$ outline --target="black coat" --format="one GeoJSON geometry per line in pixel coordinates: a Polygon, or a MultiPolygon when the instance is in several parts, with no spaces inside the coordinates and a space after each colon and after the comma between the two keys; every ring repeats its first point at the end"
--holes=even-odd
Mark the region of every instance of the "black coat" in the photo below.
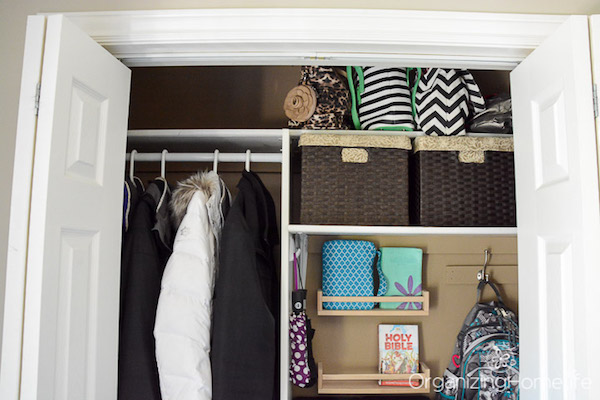
{"type": "Polygon", "coordinates": [[[170,191],[165,189],[165,181],[157,180],[152,182],[140,200],[132,217],[125,240],[122,257],[121,274],[121,302],[118,375],[118,400],[161,400],[158,372],[155,355],[155,344],[153,332],[162,276],[166,264],[171,253],[173,234],[169,211],[170,191]],[[157,212],[157,209],[163,192],[165,195],[157,212]]]}
{"type": "Polygon", "coordinates": [[[136,209],[138,203],[144,193],[144,188],[142,182],[139,178],[135,177],[133,181],[127,176],[125,179],[125,188],[123,216],[122,237],[122,242],[124,246],[127,231],[136,209]]]}
{"type": "Polygon", "coordinates": [[[274,203],[272,198],[256,174],[244,172],[238,186],[239,192],[228,214],[222,233],[219,271],[216,281],[213,308],[213,331],[211,355],[213,382],[213,400],[266,400],[279,398],[278,371],[279,292],[276,266],[273,255],[274,246],[278,244],[278,237],[274,203]]]}

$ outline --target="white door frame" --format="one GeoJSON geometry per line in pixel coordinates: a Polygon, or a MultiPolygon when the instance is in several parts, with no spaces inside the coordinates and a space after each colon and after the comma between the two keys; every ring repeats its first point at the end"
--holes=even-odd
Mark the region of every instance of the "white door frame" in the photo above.
{"type": "Polygon", "coordinates": [[[201,9],[149,11],[65,13],[68,18],[128,66],[272,64],[304,65],[308,63],[338,65],[390,63],[401,63],[406,66],[436,66],[493,69],[512,69],[565,21],[568,16],[387,10],[325,9],[201,9]]]}
{"type": "MultiPolygon", "coordinates": [[[[436,66],[511,70],[540,44],[566,20],[568,16],[385,10],[279,9],[201,9],[189,10],[71,13],[64,13],[67,17],[128,66],[206,65],[302,65],[401,64],[407,66],[436,66]]],[[[13,293],[14,298],[7,301],[6,321],[21,312],[22,308],[8,309],[9,304],[23,305],[23,294],[13,293]]],[[[25,280],[25,266],[21,259],[7,265],[7,273],[25,280]]],[[[287,292],[282,290],[282,330],[285,334],[289,303],[287,292]]],[[[282,272],[282,282],[289,282],[289,272],[284,268],[282,272]]],[[[281,352],[283,365],[287,364],[287,347],[281,352]]],[[[287,371],[282,367],[281,382],[287,382],[287,371]]],[[[5,331],[21,329],[21,325],[11,324],[5,331]]],[[[32,141],[36,132],[19,132],[19,135],[31,135],[32,141]]],[[[11,284],[24,286],[24,282],[11,282],[11,284]]],[[[20,369],[20,364],[13,367],[20,369]]]]}

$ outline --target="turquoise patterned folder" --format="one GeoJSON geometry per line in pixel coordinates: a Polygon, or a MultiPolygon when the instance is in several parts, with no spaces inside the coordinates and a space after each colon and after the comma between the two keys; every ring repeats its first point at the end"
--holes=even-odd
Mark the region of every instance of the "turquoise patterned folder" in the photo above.
{"type": "MultiPolygon", "coordinates": [[[[374,243],[368,241],[354,240],[332,240],[324,243],[322,252],[323,270],[322,288],[324,296],[374,296],[373,266],[375,261],[376,249],[374,243]]],[[[374,307],[375,302],[323,302],[323,308],[327,310],[368,310],[374,307]]]]}
{"type": "MultiPolygon", "coordinates": [[[[422,261],[423,253],[421,249],[417,248],[407,248],[385,247],[380,249],[380,255],[381,271],[386,281],[383,286],[387,286],[387,291],[384,293],[379,293],[387,296],[420,296],[422,293],[422,261]]],[[[383,309],[419,310],[422,309],[422,302],[411,302],[389,303],[382,302],[379,307],[383,309]]]]}

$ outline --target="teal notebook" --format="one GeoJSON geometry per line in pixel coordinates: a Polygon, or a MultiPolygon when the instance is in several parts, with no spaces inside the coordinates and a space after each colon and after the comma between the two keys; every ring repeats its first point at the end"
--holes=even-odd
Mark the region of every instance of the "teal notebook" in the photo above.
{"type": "MultiPolygon", "coordinates": [[[[380,249],[380,268],[385,282],[380,283],[380,286],[387,287],[385,293],[380,292],[381,295],[390,296],[420,296],[422,293],[422,262],[423,254],[422,249],[416,248],[384,247],[380,249]]],[[[422,307],[422,302],[411,302],[389,303],[381,302],[380,309],[420,310],[422,307]]]]}

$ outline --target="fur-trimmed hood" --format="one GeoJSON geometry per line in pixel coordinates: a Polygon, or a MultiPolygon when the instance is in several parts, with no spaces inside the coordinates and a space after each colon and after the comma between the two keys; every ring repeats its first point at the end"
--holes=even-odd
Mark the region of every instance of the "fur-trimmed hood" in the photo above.
{"type": "Polygon", "coordinates": [[[177,187],[173,194],[171,202],[171,207],[173,218],[173,222],[176,229],[180,225],[187,211],[187,208],[194,194],[198,191],[203,191],[207,199],[219,192],[220,178],[214,171],[203,172],[199,172],[182,181],[178,182],[177,187]]]}
{"type": "Polygon", "coordinates": [[[162,275],[161,290],[156,309],[156,317],[154,326],[155,352],[162,397],[166,399],[195,400],[211,400],[211,361],[210,356],[212,301],[218,265],[219,242],[224,218],[221,206],[229,200],[228,191],[221,179],[214,171],[198,173],[178,183],[170,204],[174,222],[178,225],[172,253],[162,275]]]}

